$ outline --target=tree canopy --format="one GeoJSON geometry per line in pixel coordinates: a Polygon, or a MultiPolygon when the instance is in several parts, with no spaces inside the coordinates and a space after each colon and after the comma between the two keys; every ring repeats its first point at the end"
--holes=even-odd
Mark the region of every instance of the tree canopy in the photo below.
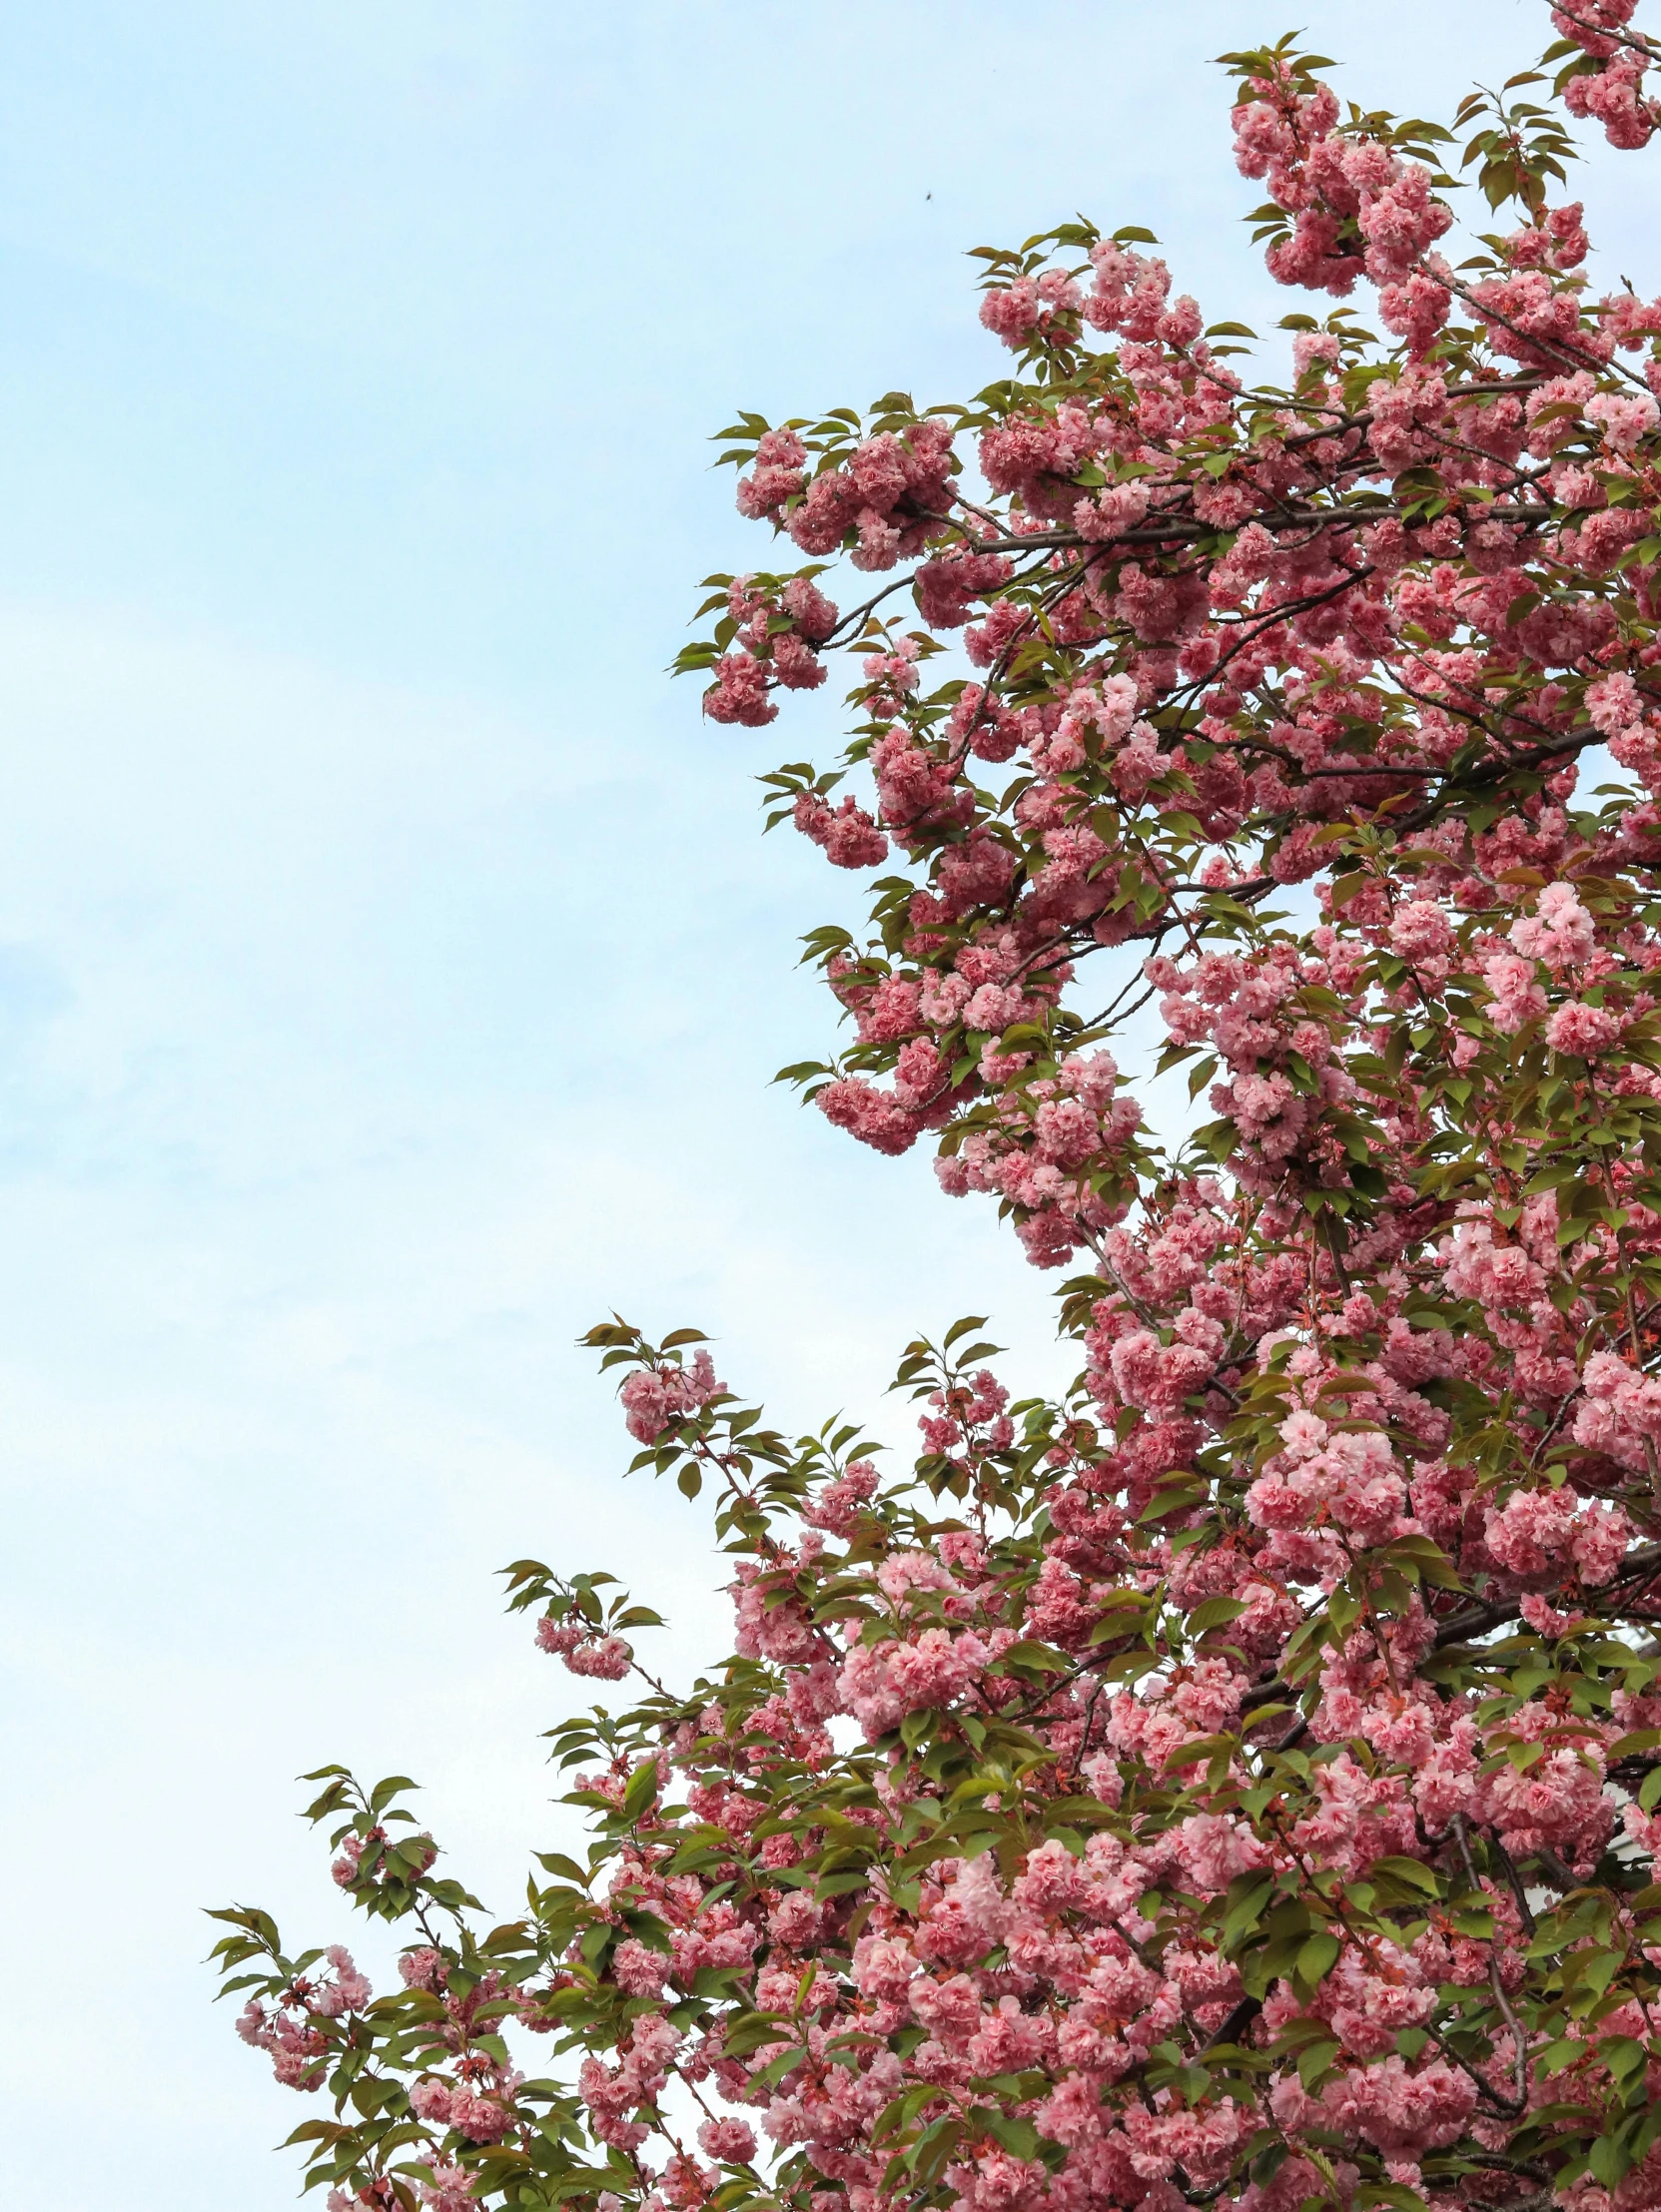
{"type": "Polygon", "coordinates": [[[1293,312],[1286,382],[1247,379],[1252,333],[1181,295],[1147,231],[1073,223],[980,258],[983,326],[1009,359],[973,399],[919,409],[908,395],[723,433],[741,512],[770,531],[778,570],[709,578],[711,631],[683,653],[715,725],[759,728],[851,654],[850,734],[838,761],[764,776],[770,806],[844,871],[875,872],[867,933],[826,925],[807,941],[847,1029],[839,1051],[785,1073],[834,1124],[884,1154],[932,1142],[944,1191],[995,1200],[1035,1265],[1055,1271],[1082,1372],[1061,1402],[1011,1397],[975,1317],[905,1347],[896,1382],[920,1404],[921,1452],[895,1466],[848,1423],[792,1439],[726,1388],[698,1331],[593,1330],[645,1469],[709,1505],[732,1575],[734,1649],[689,1688],[660,1682],[635,1649],[657,1618],[610,1577],[519,1560],[507,1583],[541,1650],[619,1694],[554,1732],[591,1838],[585,1860],[537,1851],[522,1913],[499,1924],[466,1892],[407,1807],[408,1782],[315,1774],[342,1897],[398,1930],[400,1985],[378,1996],[341,1946],[290,1954],[260,1909],[228,1907],[216,1956],[280,2082],[321,2100],[294,2133],[332,2210],[569,2204],[583,2212],[1298,2212],[1379,2205],[1644,2212],[1661,2194],[1661,300],[1589,283],[1583,205],[1566,197],[1576,122],[1640,151],[1661,121],[1632,0],[1580,0],[1542,60],[1431,123],[1343,105],[1296,41],[1227,56],[1239,170],[1266,195],[1249,220],[1293,312]],[[1119,1063],[1148,1006],[1211,1119],[1162,1143],[1119,1063]]]}

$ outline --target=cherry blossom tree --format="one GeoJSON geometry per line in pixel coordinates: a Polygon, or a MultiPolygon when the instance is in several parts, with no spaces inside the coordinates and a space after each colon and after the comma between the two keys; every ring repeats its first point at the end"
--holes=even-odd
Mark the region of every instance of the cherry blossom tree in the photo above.
{"type": "Polygon", "coordinates": [[[853,654],[850,741],[830,772],[797,763],[764,778],[773,806],[842,870],[876,872],[867,934],[826,926],[807,944],[849,1029],[835,1058],[786,1072],[831,1121],[883,1154],[931,1141],[944,1190],[996,1199],[1035,1265],[1055,1270],[1083,1372],[1065,1401],[1011,1400],[974,1319],[906,1347],[897,1384],[921,1403],[921,1456],[891,1468],[846,1424],[792,1440],[725,1388],[698,1333],[594,1329],[644,1468],[711,1503],[737,1606],[733,1653],[688,1689],[659,1681],[634,1650],[656,1618],[608,1577],[518,1561],[507,1583],[541,1650],[618,1693],[555,1732],[590,1838],[584,1858],[539,1851],[521,1916],[490,1920],[415,1823],[405,1781],[314,1775],[342,1896],[397,1933],[399,1983],[378,1996],[342,1946],[290,1955],[264,1912],[237,1906],[217,1950],[245,2037],[310,2104],[295,2134],[332,2209],[573,2204],[583,2212],[1156,2212],[1453,2205],[1642,2212],[1661,2191],[1661,301],[1588,282],[1582,205],[1565,197],[1575,121],[1638,151],[1661,122],[1633,0],[1578,0],[1543,60],[1434,125],[1344,106],[1295,42],[1230,57],[1235,145],[1272,277],[1296,294],[1285,384],[1246,382],[1241,326],[1207,323],[1140,230],[1068,225],[983,261],[982,325],[1011,358],[973,401],[920,414],[907,397],[726,433],[742,513],[770,530],[779,571],[711,579],[714,634],[686,651],[713,723],[757,728],[853,654]],[[1210,1119],[1162,1145],[1118,1065],[1150,1008],[1210,1119]]]}

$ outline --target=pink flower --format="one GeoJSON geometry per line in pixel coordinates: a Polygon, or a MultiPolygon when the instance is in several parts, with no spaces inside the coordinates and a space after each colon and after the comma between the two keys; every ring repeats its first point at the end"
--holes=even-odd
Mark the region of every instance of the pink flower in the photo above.
{"type": "Polygon", "coordinates": [[[1642,718],[1642,704],[1631,675],[1617,673],[1588,685],[1585,696],[1586,709],[1593,724],[1604,736],[1616,736],[1642,718]]]}
{"type": "Polygon", "coordinates": [[[436,1991],[447,1978],[447,1967],[439,1951],[429,1946],[422,1946],[402,1954],[399,1960],[399,1972],[407,1987],[436,1991]]]}
{"type": "Polygon", "coordinates": [[[707,2156],[720,2163],[743,2164],[752,2160],[756,2152],[756,2142],[751,2128],[742,2120],[728,2118],[707,2120],[698,2129],[698,2143],[707,2156]]]}
{"type": "Polygon", "coordinates": [[[1535,916],[1519,917],[1509,932],[1510,940],[1524,959],[1543,963],[1555,973],[1584,961],[1595,944],[1595,924],[1568,884],[1552,882],[1540,893],[1535,916]]]}
{"type": "Polygon", "coordinates": [[[657,1997],[661,1992],[670,1972],[670,1959],[665,1955],[631,1938],[619,1943],[612,1956],[612,1972],[619,1986],[634,1995],[657,1997]]]}
{"type": "Polygon", "coordinates": [[[1595,1058],[1609,1049],[1621,1036],[1621,1023],[1605,1009],[1570,1000],[1556,1010],[1547,1025],[1546,1040],[1553,1051],[1588,1059],[1595,1058]]]}
{"type": "Polygon", "coordinates": [[[474,2144],[498,2142],[513,2129],[514,2115],[499,2102],[458,2087],[452,2092],[449,2109],[450,2125],[474,2144]]]}
{"type": "Polygon", "coordinates": [[[1105,542],[1117,539],[1143,522],[1149,511],[1152,497],[1144,484],[1134,482],[1111,484],[1091,497],[1080,499],[1073,510],[1073,526],[1087,539],[1105,542]]]}
{"type": "Polygon", "coordinates": [[[1514,1035],[1532,1019],[1545,1012],[1548,1003],[1545,992],[1537,985],[1532,961],[1515,954],[1497,954],[1483,963],[1483,979],[1491,995],[1487,1017],[1502,1034],[1514,1035]]]}
{"type": "Polygon", "coordinates": [[[417,2184],[417,2195],[428,2212],[471,2212],[474,2203],[472,2178],[462,2167],[447,2161],[435,2161],[431,2168],[431,2182],[417,2184]]]}
{"type": "Polygon", "coordinates": [[[1224,1815],[1191,1815],[1179,1828],[1177,1845],[1185,1870],[1201,1889],[1214,1893],[1226,1890],[1237,1875],[1269,1863],[1270,1853],[1249,1828],[1224,1815]]]}
{"type": "Polygon", "coordinates": [[[745,653],[729,653],[717,664],[715,682],[704,695],[704,713],[715,723],[762,726],[777,718],[778,707],[768,699],[769,677],[767,665],[745,653]]]}
{"type": "Polygon", "coordinates": [[[416,2083],[410,2093],[410,2104],[417,2117],[440,2128],[449,2126],[451,2085],[433,2076],[416,2083]]]}
{"type": "Polygon", "coordinates": [[[1453,941],[1451,928],[1441,908],[1432,901],[1414,900],[1400,906],[1392,917],[1389,932],[1392,946],[1406,960],[1417,963],[1441,959],[1449,950],[1453,941]]]}
{"type": "Polygon", "coordinates": [[[1564,1556],[1572,1556],[1587,1584],[1608,1582],[1630,1541],[1626,1516],[1620,1509],[1595,1504],[1582,1513],[1573,1491],[1548,1489],[1515,1491],[1501,1510],[1488,1509],[1485,1519],[1485,1540],[1492,1555],[1518,1576],[1538,1578],[1559,1573],[1564,1556]]]}
{"type": "Polygon", "coordinates": [[[623,1637],[613,1636],[579,1642],[564,1658],[564,1665],[574,1675],[610,1681],[619,1681],[625,1678],[632,1663],[632,1649],[623,1637]]]}
{"type": "Polygon", "coordinates": [[[1648,1470],[1661,1443],[1661,1381],[1633,1367],[1613,1353],[1598,1350],[1588,1359],[1581,1379],[1585,1393],[1571,1431],[1576,1442],[1606,1454],[1635,1473],[1648,1470]]]}
{"type": "Polygon", "coordinates": [[[651,1443],[671,1424],[691,1416],[724,1391],[724,1385],[716,1378],[708,1352],[700,1349],[689,1366],[635,1369],[620,1387],[619,1396],[626,1412],[629,1433],[642,1443],[651,1443]]]}
{"type": "Polygon", "coordinates": [[[325,2017],[337,2017],[346,2012],[361,2009],[368,2004],[373,1993],[369,1980],[357,1970],[350,1952],[340,1945],[328,1946],[325,1956],[336,1972],[333,1982],[323,1984],[311,1998],[311,2008],[315,2014],[325,2017]]]}
{"type": "Polygon", "coordinates": [[[1655,398],[1645,392],[1627,396],[1601,392],[1586,403],[1584,412],[1587,419],[1598,424],[1608,444],[1620,454],[1630,453],[1656,426],[1661,414],[1655,398]]]}
{"type": "Polygon", "coordinates": [[[1212,1353],[1181,1342],[1164,1345],[1148,1331],[1138,1331],[1115,1344],[1111,1356],[1112,1373],[1126,1403],[1151,1411],[1173,1411],[1210,1378],[1216,1363],[1212,1353]]]}

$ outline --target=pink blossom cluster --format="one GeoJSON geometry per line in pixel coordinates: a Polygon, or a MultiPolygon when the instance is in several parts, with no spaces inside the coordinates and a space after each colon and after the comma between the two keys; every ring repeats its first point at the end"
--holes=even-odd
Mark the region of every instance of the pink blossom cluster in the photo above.
{"type": "Polygon", "coordinates": [[[1595,66],[1570,78],[1565,90],[1565,104],[1572,115],[1591,118],[1602,124],[1610,144],[1625,151],[1644,147],[1657,125],[1655,100],[1644,93],[1643,81],[1654,51],[1645,41],[1624,36],[1636,8],[1636,0],[1585,0],[1585,5],[1552,9],[1552,24],[1564,40],[1579,48],[1595,66]]]}
{"type": "Polygon", "coordinates": [[[411,2107],[417,2117],[436,2130],[454,2129],[471,2143],[484,2144],[500,2141],[514,2126],[513,2096],[523,2077],[513,2070],[497,2068],[481,2084],[489,2093],[482,2093],[471,2079],[447,2080],[431,2075],[416,2083],[411,2094],[411,2107]]]}
{"type": "Polygon", "coordinates": [[[633,1659],[632,1647],[619,1635],[598,1636],[590,1632],[585,1623],[571,1620],[557,1621],[545,1616],[536,1629],[537,1648],[560,1658],[567,1670],[575,1675],[610,1681],[622,1680],[629,1671],[633,1659]]]}
{"type": "Polygon", "coordinates": [[[779,523],[802,551],[814,557],[840,550],[850,533],[856,540],[851,556],[855,568],[882,571],[920,551],[930,535],[930,522],[952,500],[952,426],[942,417],[923,417],[902,434],[886,430],[859,443],[846,456],[808,476],[806,447],[793,431],[771,431],[761,440],[752,472],[739,480],[740,511],[779,523]]]}
{"type": "Polygon", "coordinates": [[[292,2089],[311,2090],[320,2084],[330,2044],[316,2023],[338,2019],[347,2013],[360,2011],[371,2001],[371,1984],[357,1969],[350,1952],[338,1944],[329,1946],[324,1957],[333,1971],[331,1978],[296,1977],[275,2005],[252,1996],[237,2019],[237,2032],[249,2045],[269,2052],[277,2080],[292,2089]]]}
{"type": "Polygon", "coordinates": [[[629,1433],[643,1444],[651,1444],[673,1424],[695,1416],[725,1389],[716,1377],[708,1351],[699,1348],[689,1364],[666,1363],[659,1369],[637,1369],[625,1382],[623,1400],[629,1433]]]}
{"type": "Polygon", "coordinates": [[[823,684],[827,672],[819,650],[838,628],[839,610],[817,587],[810,574],[793,577],[777,590],[749,576],[735,578],[726,591],[728,649],[715,664],[715,679],[704,701],[704,712],[715,722],[760,727],[775,719],[778,709],[768,695],[775,687],[806,691],[823,684]]]}

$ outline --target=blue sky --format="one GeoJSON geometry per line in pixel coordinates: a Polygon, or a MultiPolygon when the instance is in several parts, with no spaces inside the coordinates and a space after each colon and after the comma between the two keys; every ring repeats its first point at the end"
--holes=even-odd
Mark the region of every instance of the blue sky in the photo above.
{"type": "MultiPolygon", "coordinates": [[[[558,1832],[536,1738],[578,1690],[501,1618],[490,1572],[515,1554],[618,1567],[673,1619],[673,1663],[719,1648],[713,1564],[694,1510],[617,1475],[626,1455],[610,1399],[571,1339],[611,1307],[658,1330],[692,1319],[718,1335],[722,1373],[796,1425],[848,1404],[903,1435],[880,1389],[912,1329],[990,1310],[1021,1382],[1058,1380],[1046,1290],[983,1211],[937,1198],[926,1164],[859,1153],[766,1081],[826,1039],[819,995],[791,971],[796,934],[851,902],[799,840],[759,838],[752,775],[828,742],[826,699],[760,735],[700,728],[695,690],[663,679],[702,574],[766,559],[702,440],[743,404],[777,415],[902,387],[945,398],[1001,373],[960,253],[1072,215],[1149,224],[1209,314],[1268,326],[1285,308],[1246,245],[1213,53],[1285,27],[1236,0],[1076,0],[576,6],[403,0],[120,6],[0,7],[0,1406],[5,1426],[4,1744],[11,1942],[0,2196],[75,2212],[264,2212],[294,2200],[293,2164],[268,2148],[305,2114],[210,2008],[203,1903],[258,1897],[299,1941],[351,1937],[290,1778],[333,1756],[423,1780],[425,1817],[490,1902],[511,1910],[528,1846],[558,1832]]],[[[1542,41],[1543,8],[1335,2],[1302,11],[1363,102],[1443,115],[1471,77],[1523,66],[1542,41]]],[[[1610,277],[1644,279],[1657,171],[1595,158],[1583,173],[1610,277]]]]}

